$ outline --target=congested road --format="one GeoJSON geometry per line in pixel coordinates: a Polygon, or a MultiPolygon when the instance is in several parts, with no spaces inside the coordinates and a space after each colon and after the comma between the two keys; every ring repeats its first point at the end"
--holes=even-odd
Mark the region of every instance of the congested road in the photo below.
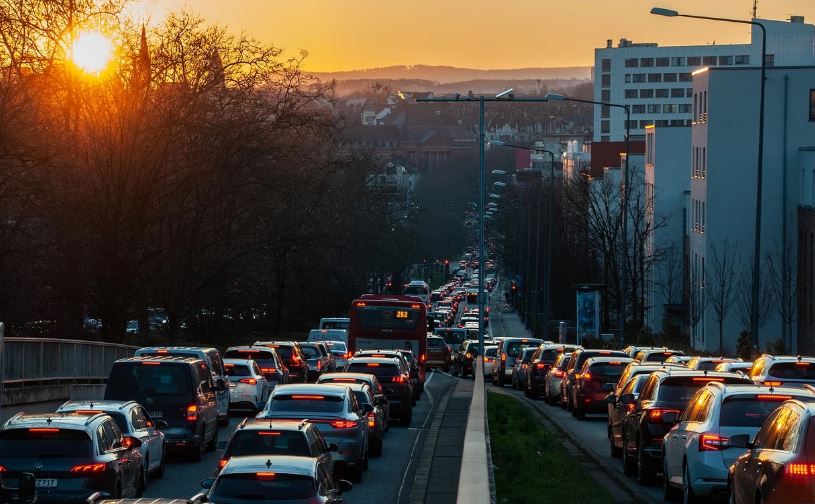
{"type": "MultiPolygon", "coordinates": [[[[364,474],[362,482],[354,485],[353,490],[343,496],[347,504],[365,504],[382,502],[397,503],[409,502],[414,474],[420,459],[426,428],[438,413],[437,400],[456,380],[442,373],[429,373],[426,381],[425,392],[415,406],[412,425],[408,427],[392,426],[385,439],[385,447],[381,457],[371,459],[368,471],[364,474]]],[[[170,457],[164,478],[151,480],[144,497],[187,498],[201,491],[200,481],[211,476],[223,452],[224,443],[244,417],[233,416],[228,427],[221,428],[219,432],[220,446],[215,452],[206,453],[202,461],[195,463],[186,461],[179,457],[170,457]]]]}

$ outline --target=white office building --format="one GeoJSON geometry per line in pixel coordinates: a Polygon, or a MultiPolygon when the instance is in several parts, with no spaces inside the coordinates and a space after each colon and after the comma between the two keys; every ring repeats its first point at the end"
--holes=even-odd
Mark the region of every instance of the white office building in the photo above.
{"type": "MultiPolygon", "coordinates": [[[[815,67],[785,67],[777,65],[767,70],[766,89],[761,237],[761,269],[767,294],[761,296],[760,348],[783,338],[791,351],[802,350],[801,339],[811,339],[815,333],[815,221],[811,208],[815,207],[815,67]],[[785,305],[796,307],[795,319],[785,323],[775,291],[779,274],[768,274],[768,262],[771,258],[777,267],[786,262],[796,268],[789,288],[797,292],[796,299],[785,305]]],[[[715,67],[695,72],[693,78],[691,151],[689,167],[691,198],[689,209],[689,287],[703,299],[717,276],[712,259],[714,253],[724,254],[725,242],[736,251],[738,274],[747,280],[737,290],[737,296],[749,295],[750,275],[753,262],[756,188],[760,70],[756,68],[715,67]]],[[[693,329],[693,344],[698,350],[719,351],[718,319],[709,304],[693,329]]],[[[734,300],[723,322],[724,353],[734,352],[739,334],[749,326],[749,314],[740,313],[739,306],[744,306],[743,298],[734,300]]]]}
{"type": "Polygon", "coordinates": [[[648,126],[645,130],[645,173],[646,219],[650,232],[645,241],[645,258],[649,265],[645,280],[645,323],[654,332],[666,330],[672,325],[680,330],[684,329],[684,315],[682,306],[685,299],[685,272],[687,207],[690,191],[691,127],[660,127],[648,126]]]}
{"type": "MultiPolygon", "coordinates": [[[[656,19],[652,22],[666,23],[666,29],[670,29],[670,23],[708,23],[713,43],[709,45],[660,47],[655,43],[635,43],[623,38],[616,48],[609,39],[606,47],[595,49],[594,84],[594,99],[598,101],[627,105],[631,114],[631,134],[633,138],[644,138],[646,125],[667,126],[684,126],[690,124],[692,112],[692,72],[703,67],[739,68],[759,65],[761,57],[761,36],[759,27],[752,27],[751,43],[739,44],[714,44],[716,23],[705,21],[656,19]]],[[[788,22],[757,19],[764,25],[767,32],[767,61],[771,66],[803,66],[815,64],[815,25],[805,24],[802,16],[792,16],[788,22]]],[[[594,107],[594,141],[623,141],[625,132],[625,112],[620,107],[594,107]]]]}

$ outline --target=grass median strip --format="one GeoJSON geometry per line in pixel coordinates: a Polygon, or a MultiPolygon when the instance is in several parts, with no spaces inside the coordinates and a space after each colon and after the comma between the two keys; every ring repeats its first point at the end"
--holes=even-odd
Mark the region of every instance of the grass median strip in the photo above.
{"type": "Polygon", "coordinates": [[[565,450],[555,434],[544,427],[522,403],[504,394],[488,393],[488,416],[493,467],[498,504],[511,503],[573,502],[603,504],[615,502],[610,493],[596,482],[582,466],[580,462],[565,450]]]}

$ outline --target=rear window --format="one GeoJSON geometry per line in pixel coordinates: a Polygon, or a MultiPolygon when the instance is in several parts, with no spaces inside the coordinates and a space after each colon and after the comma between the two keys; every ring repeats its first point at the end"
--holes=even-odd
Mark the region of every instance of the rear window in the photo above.
{"type": "Polygon", "coordinates": [[[273,358],[272,352],[265,350],[246,349],[242,350],[229,350],[224,355],[225,358],[241,359],[264,360],[272,360],[273,358]]]}
{"type": "Polygon", "coordinates": [[[337,329],[348,330],[350,323],[346,321],[326,321],[322,323],[321,329],[337,329]]]}
{"type": "Polygon", "coordinates": [[[484,353],[485,356],[490,357],[495,357],[497,354],[497,348],[495,347],[491,348],[487,348],[484,353]]]}
{"type": "Polygon", "coordinates": [[[226,363],[225,366],[225,370],[226,376],[241,377],[252,376],[251,372],[248,366],[237,364],[230,364],[226,363]]]}
{"type": "Polygon", "coordinates": [[[347,352],[347,347],[345,343],[341,342],[332,342],[329,347],[331,352],[335,354],[343,354],[347,352]]]}
{"type": "Polygon", "coordinates": [[[292,351],[293,353],[292,347],[286,346],[274,346],[275,350],[278,354],[281,359],[288,363],[292,356],[292,351]]]}
{"type": "Polygon", "coordinates": [[[282,394],[273,396],[270,404],[269,411],[273,412],[286,411],[290,411],[312,413],[333,413],[341,411],[344,403],[342,396],[312,394],[282,394]]]}
{"type": "Polygon", "coordinates": [[[444,339],[440,338],[428,338],[427,341],[427,346],[430,347],[434,348],[438,348],[446,346],[445,343],[444,339]]]}
{"type": "Polygon", "coordinates": [[[428,287],[420,285],[409,286],[410,285],[405,287],[404,292],[405,295],[422,295],[424,296],[428,295],[428,287]]]}
{"type": "Polygon", "coordinates": [[[360,326],[364,329],[384,329],[411,330],[415,328],[419,319],[419,312],[408,308],[397,308],[380,306],[370,306],[366,307],[357,307],[353,309],[357,316],[360,326]]]}
{"type": "Polygon", "coordinates": [[[224,457],[261,455],[281,455],[312,456],[309,449],[305,436],[302,431],[272,431],[238,430],[233,435],[224,454],[224,457]]]}
{"type": "Polygon", "coordinates": [[[656,352],[647,354],[643,360],[646,362],[663,362],[670,357],[677,354],[674,352],[656,352]]]}
{"type": "Polygon", "coordinates": [[[697,365],[698,370],[705,371],[713,371],[721,363],[726,361],[716,360],[714,361],[705,361],[701,362],[697,365]]]}
{"type": "Polygon", "coordinates": [[[715,381],[722,382],[726,384],[740,384],[749,383],[737,377],[731,378],[716,377],[715,379],[703,377],[676,377],[674,378],[668,378],[663,381],[659,388],[657,400],[669,402],[681,402],[686,403],[696,391],[711,381],[715,381]]]}
{"type": "Polygon", "coordinates": [[[591,351],[584,351],[578,354],[575,360],[575,368],[580,369],[585,361],[590,358],[597,357],[615,357],[626,358],[629,356],[623,352],[617,351],[595,350],[591,351]]]}
{"type": "Polygon", "coordinates": [[[391,377],[399,375],[399,368],[395,364],[383,363],[350,362],[346,367],[345,372],[351,372],[372,374],[378,377],[391,377]]]}
{"type": "Polygon", "coordinates": [[[773,364],[768,373],[771,377],[786,379],[815,380],[815,363],[805,362],[799,362],[786,362],[773,364]]]}
{"type": "Polygon", "coordinates": [[[317,348],[312,346],[306,345],[301,345],[301,349],[303,353],[306,358],[314,358],[319,357],[322,355],[317,348]]]}
{"type": "Polygon", "coordinates": [[[363,405],[366,404],[371,404],[370,398],[369,397],[367,393],[363,391],[353,391],[353,393],[358,403],[363,405]]]}
{"type": "Polygon", "coordinates": [[[524,348],[532,346],[536,346],[540,344],[540,341],[531,339],[527,342],[517,341],[510,342],[507,346],[505,350],[508,356],[512,357],[516,357],[520,356],[524,348]]]}
{"type": "Polygon", "coordinates": [[[760,396],[737,396],[725,398],[722,407],[720,417],[720,427],[751,427],[760,428],[763,424],[767,417],[781,405],[785,399],[801,399],[801,397],[797,397],[767,394],[768,397],[763,398],[760,396]]]}
{"type": "Polygon", "coordinates": [[[52,431],[31,431],[27,429],[10,429],[0,432],[0,453],[9,454],[25,454],[27,457],[41,459],[70,458],[93,458],[93,444],[88,434],[83,431],[71,429],[56,429],[52,431]]]}
{"type": "Polygon", "coordinates": [[[248,502],[252,501],[263,502],[286,501],[310,499],[315,496],[315,486],[311,477],[300,475],[269,473],[228,474],[218,478],[210,495],[211,500],[217,502],[248,502]]]}
{"type": "Polygon", "coordinates": [[[114,364],[108,382],[105,394],[105,399],[120,400],[127,400],[135,397],[178,396],[191,396],[192,386],[189,365],[162,362],[157,364],[136,362],[114,364]]]}
{"type": "Polygon", "coordinates": [[[441,331],[437,333],[442,336],[446,343],[453,345],[459,344],[463,342],[467,331],[461,330],[457,331],[441,331]]]}
{"type": "Polygon", "coordinates": [[[551,364],[555,362],[556,358],[562,353],[557,350],[551,349],[542,351],[540,358],[542,362],[551,364]]]}
{"type": "Polygon", "coordinates": [[[608,381],[617,381],[622,374],[628,363],[596,363],[591,365],[589,369],[590,374],[593,376],[605,379],[608,381]]]}

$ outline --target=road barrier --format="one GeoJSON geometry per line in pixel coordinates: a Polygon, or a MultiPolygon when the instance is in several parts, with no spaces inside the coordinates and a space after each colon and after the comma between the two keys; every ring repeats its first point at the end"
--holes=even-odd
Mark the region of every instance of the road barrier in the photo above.
{"type": "Polygon", "coordinates": [[[0,400],[4,406],[23,403],[60,399],[75,396],[71,393],[77,386],[96,385],[104,384],[114,360],[132,356],[138,347],[120,344],[92,341],[44,338],[3,337],[3,329],[0,323],[0,400]]]}
{"type": "Polygon", "coordinates": [[[474,370],[475,382],[467,421],[458,487],[457,504],[489,504],[493,501],[490,489],[490,467],[487,438],[488,434],[486,418],[486,398],[482,362],[481,358],[473,360],[476,365],[474,370]]]}

